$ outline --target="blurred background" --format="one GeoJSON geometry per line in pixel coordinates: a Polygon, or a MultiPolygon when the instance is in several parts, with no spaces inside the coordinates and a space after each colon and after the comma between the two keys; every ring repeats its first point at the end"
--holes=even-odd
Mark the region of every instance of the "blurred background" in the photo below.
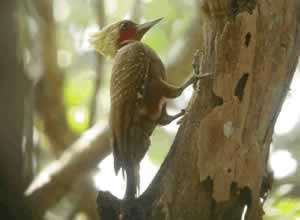
{"type": "MultiPolygon", "coordinates": [[[[170,0],[52,0],[25,0],[20,2],[18,10],[20,47],[22,50],[25,69],[30,82],[30,90],[27,95],[27,119],[24,124],[27,140],[25,171],[28,185],[26,195],[49,220],[70,219],[82,220],[89,219],[97,219],[95,200],[97,190],[108,190],[121,199],[126,186],[121,174],[115,176],[113,169],[113,159],[110,154],[107,122],[109,111],[109,85],[111,66],[111,61],[98,55],[89,45],[88,40],[90,35],[105,25],[126,18],[139,22],[164,17],[163,21],[154,28],[145,36],[143,41],[155,49],[165,63],[169,81],[177,85],[185,80],[191,72],[192,55],[197,48],[201,49],[201,25],[202,21],[198,1],[170,0]]],[[[265,203],[266,220],[300,220],[300,174],[299,170],[300,150],[300,74],[298,68],[276,124],[270,156],[270,169],[273,170],[275,179],[271,195],[265,203]]],[[[154,176],[168,151],[178,127],[175,122],[170,125],[157,128],[153,136],[150,150],[142,162],[141,169],[141,192],[145,189],[154,176]]],[[[178,112],[187,105],[194,89],[190,88],[180,97],[168,104],[170,113],[178,112]]]]}

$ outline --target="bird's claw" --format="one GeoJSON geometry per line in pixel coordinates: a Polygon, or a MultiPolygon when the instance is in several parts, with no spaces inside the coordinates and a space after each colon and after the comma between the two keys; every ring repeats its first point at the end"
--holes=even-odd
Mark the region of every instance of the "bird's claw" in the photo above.
{"type": "Polygon", "coordinates": [[[203,73],[205,74],[200,74],[202,75],[198,74],[196,75],[195,73],[193,76],[193,85],[194,89],[195,89],[199,87],[197,85],[199,80],[205,78],[207,78],[214,75],[214,73],[203,73]]]}
{"type": "Polygon", "coordinates": [[[196,75],[199,75],[200,71],[200,53],[199,48],[198,51],[197,49],[195,53],[194,53],[192,66],[194,71],[195,76],[196,75]]]}
{"type": "Polygon", "coordinates": [[[214,74],[212,73],[208,73],[200,74],[201,70],[200,72],[200,51],[198,48],[194,54],[193,58],[193,62],[192,65],[194,73],[192,81],[193,81],[193,86],[196,90],[197,87],[198,89],[197,84],[199,80],[210,76],[214,74]]]}
{"type": "MultiPolygon", "coordinates": [[[[185,108],[184,110],[183,108],[179,114],[180,116],[184,116],[186,112],[185,108]]],[[[179,119],[176,124],[178,125],[182,123],[183,121],[183,117],[179,119]]]]}
{"type": "Polygon", "coordinates": [[[183,116],[186,112],[186,110],[184,109],[182,109],[179,114],[181,116],[183,116]]]}
{"type": "Polygon", "coordinates": [[[183,120],[183,118],[180,118],[177,122],[176,124],[178,125],[182,124],[183,120]]]}

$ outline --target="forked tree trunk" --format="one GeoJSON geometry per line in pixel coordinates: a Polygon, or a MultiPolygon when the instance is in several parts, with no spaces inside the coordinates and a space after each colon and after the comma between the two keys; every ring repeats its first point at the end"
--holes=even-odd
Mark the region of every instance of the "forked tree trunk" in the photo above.
{"type": "Polygon", "coordinates": [[[100,193],[98,199],[99,212],[103,219],[118,219],[120,209],[124,219],[130,219],[207,220],[240,220],[247,204],[246,220],[257,220],[262,219],[263,212],[261,199],[265,196],[271,184],[271,179],[267,169],[269,149],[275,122],[289,87],[297,63],[300,50],[299,0],[202,0],[201,5],[206,18],[203,27],[194,28],[204,28],[203,58],[201,65],[203,73],[208,72],[215,73],[214,78],[201,80],[199,87],[199,91],[195,92],[192,99],[186,116],[180,128],[170,151],[158,174],[144,194],[135,201],[131,202],[118,201],[108,193],[100,193]]]}

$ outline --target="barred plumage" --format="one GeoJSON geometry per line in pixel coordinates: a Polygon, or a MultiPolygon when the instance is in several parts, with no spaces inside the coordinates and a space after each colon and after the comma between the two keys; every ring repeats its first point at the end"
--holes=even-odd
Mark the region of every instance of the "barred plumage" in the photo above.
{"type": "MultiPolygon", "coordinates": [[[[113,140],[113,147],[115,171],[118,172],[121,167],[127,173],[131,171],[126,171],[132,167],[137,170],[141,160],[149,148],[150,142],[150,137],[157,122],[160,112],[155,113],[158,117],[154,120],[144,113],[148,112],[149,106],[147,106],[147,94],[151,88],[145,88],[146,80],[147,76],[155,76],[160,75],[161,78],[164,78],[164,69],[162,63],[160,73],[155,73],[151,72],[150,65],[159,60],[158,59],[151,49],[142,43],[137,41],[129,44],[121,48],[115,57],[115,60],[113,66],[111,82],[111,109],[110,122],[112,130],[113,140]]],[[[134,176],[134,185],[138,185],[139,180],[137,172],[134,176]]],[[[158,107],[156,111],[160,111],[158,107]]]]}
{"type": "Polygon", "coordinates": [[[166,111],[166,98],[174,98],[180,95],[187,86],[195,82],[198,79],[194,76],[181,87],[174,87],[165,81],[165,71],[164,66],[157,54],[148,46],[140,42],[143,35],[155,24],[162,19],[160,19],[140,25],[130,21],[126,20],[116,23],[104,28],[102,32],[95,34],[91,41],[97,51],[103,54],[114,57],[110,89],[111,95],[111,102],[110,125],[112,133],[112,140],[115,172],[117,173],[121,168],[125,171],[127,182],[125,198],[132,199],[136,196],[137,189],[139,185],[139,164],[146,153],[150,145],[150,137],[157,124],[164,125],[183,115],[184,111],[173,116],[169,116],[166,111]]]}

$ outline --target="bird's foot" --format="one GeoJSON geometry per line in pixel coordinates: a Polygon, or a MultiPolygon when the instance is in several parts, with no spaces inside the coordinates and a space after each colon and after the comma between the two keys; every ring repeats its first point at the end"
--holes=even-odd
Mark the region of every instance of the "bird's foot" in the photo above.
{"type": "MultiPolygon", "coordinates": [[[[179,116],[184,116],[186,114],[186,110],[184,109],[182,109],[180,113],[177,115],[182,114],[179,116]]],[[[178,125],[182,123],[184,118],[185,117],[183,117],[179,119],[176,124],[178,124],[178,125]]]]}
{"type": "Polygon", "coordinates": [[[193,87],[194,89],[198,89],[199,88],[198,83],[200,79],[202,79],[210,77],[214,75],[214,73],[203,73],[205,74],[198,75],[194,74],[192,77],[192,81],[193,87]]]}
{"type": "Polygon", "coordinates": [[[200,51],[198,50],[196,50],[195,54],[194,52],[192,67],[193,67],[193,71],[194,73],[192,77],[193,85],[194,89],[198,88],[198,81],[201,79],[209,77],[213,75],[215,73],[208,73],[200,74],[200,51]]]}
{"type": "Polygon", "coordinates": [[[193,61],[192,66],[194,71],[194,75],[199,75],[200,73],[200,51],[199,49],[197,50],[196,51],[193,56],[193,61]]]}
{"type": "Polygon", "coordinates": [[[166,113],[162,115],[159,121],[159,124],[165,126],[163,125],[167,125],[169,124],[176,119],[184,115],[185,114],[185,110],[181,110],[180,112],[175,115],[169,115],[166,113]]]}

